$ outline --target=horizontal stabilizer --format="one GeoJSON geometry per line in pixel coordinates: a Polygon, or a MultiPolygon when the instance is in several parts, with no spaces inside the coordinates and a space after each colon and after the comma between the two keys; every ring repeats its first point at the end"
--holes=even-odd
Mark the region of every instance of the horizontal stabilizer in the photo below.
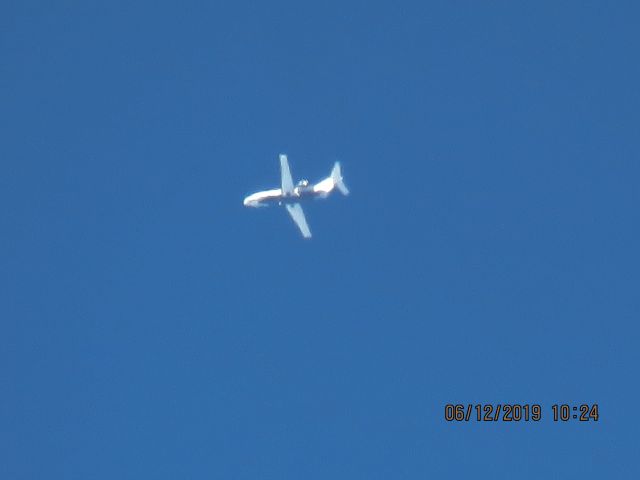
{"type": "Polygon", "coordinates": [[[344,183],[341,171],[340,163],[336,162],[333,168],[331,173],[331,177],[335,185],[340,191],[344,195],[348,195],[349,191],[344,183]]]}

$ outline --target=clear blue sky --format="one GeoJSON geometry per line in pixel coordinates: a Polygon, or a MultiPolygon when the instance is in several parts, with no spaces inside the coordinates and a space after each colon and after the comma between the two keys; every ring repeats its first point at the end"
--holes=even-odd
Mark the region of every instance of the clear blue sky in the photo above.
{"type": "Polygon", "coordinates": [[[640,478],[638,402],[639,276],[640,76],[637,2],[254,2],[27,2],[8,0],[0,5],[0,475],[1,479],[218,479],[640,478]],[[318,180],[340,159],[351,193],[305,207],[314,238],[306,242],[281,208],[250,210],[241,205],[246,193],[278,185],[278,153],[288,153],[294,176],[318,180]],[[446,423],[445,403],[541,403],[544,417],[540,423],[446,423]],[[553,423],[551,404],[599,403],[599,423],[553,423]]]}

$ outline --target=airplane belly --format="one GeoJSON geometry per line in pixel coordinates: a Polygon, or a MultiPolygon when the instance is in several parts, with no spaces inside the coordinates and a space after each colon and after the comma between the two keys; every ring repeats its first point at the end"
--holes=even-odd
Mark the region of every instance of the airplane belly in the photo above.
{"type": "Polygon", "coordinates": [[[319,182],[313,187],[313,191],[320,194],[326,194],[330,193],[333,189],[334,188],[334,184],[333,179],[329,177],[319,182]]]}
{"type": "Polygon", "coordinates": [[[318,196],[318,194],[310,190],[303,192],[298,192],[297,194],[288,196],[280,197],[278,200],[279,203],[286,204],[293,204],[301,202],[318,196]]]}
{"type": "Polygon", "coordinates": [[[256,193],[248,197],[252,200],[261,203],[271,203],[278,202],[282,198],[281,189],[273,189],[256,193]]]}

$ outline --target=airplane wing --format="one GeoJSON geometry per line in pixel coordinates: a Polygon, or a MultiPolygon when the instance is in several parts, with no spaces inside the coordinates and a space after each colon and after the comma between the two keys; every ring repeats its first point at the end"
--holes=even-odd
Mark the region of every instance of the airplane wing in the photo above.
{"type": "Polygon", "coordinates": [[[304,238],[309,238],[312,236],[309,228],[307,224],[303,210],[299,202],[294,204],[287,204],[285,205],[289,213],[299,228],[304,238]]]}
{"type": "MultiPolygon", "coordinates": [[[[289,167],[287,156],[283,154],[280,155],[281,171],[281,186],[283,195],[291,195],[294,190],[294,186],[292,178],[289,167]]],[[[304,221],[304,216],[302,216],[302,217],[304,221]]]]}

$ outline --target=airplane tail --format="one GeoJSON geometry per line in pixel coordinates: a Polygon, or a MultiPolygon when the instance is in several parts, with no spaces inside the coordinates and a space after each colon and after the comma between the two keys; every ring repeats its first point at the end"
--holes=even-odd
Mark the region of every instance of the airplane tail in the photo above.
{"type": "Polygon", "coordinates": [[[344,195],[348,195],[349,191],[343,181],[340,164],[339,162],[336,162],[331,172],[331,178],[334,184],[340,191],[344,195]]]}

